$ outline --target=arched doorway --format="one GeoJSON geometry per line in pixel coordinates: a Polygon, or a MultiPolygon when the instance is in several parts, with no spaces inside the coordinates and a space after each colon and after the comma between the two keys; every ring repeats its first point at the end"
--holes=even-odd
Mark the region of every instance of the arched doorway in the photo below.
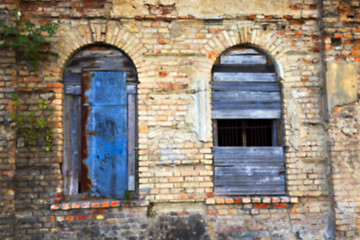
{"type": "Polygon", "coordinates": [[[64,160],[63,164],[64,190],[66,196],[84,195],[97,197],[101,196],[108,197],[124,198],[126,191],[135,191],[135,146],[137,141],[136,126],[136,109],[137,73],[134,65],[129,57],[119,50],[104,46],[89,46],[76,53],[67,64],[64,71],[64,160]]]}

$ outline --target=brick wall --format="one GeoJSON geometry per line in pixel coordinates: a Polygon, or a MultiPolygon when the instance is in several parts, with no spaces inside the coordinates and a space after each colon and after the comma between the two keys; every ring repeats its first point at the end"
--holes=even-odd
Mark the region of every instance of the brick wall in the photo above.
{"type": "MultiPolygon", "coordinates": [[[[1,89],[1,118],[8,113],[9,93],[15,90],[21,95],[22,111],[38,111],[36,102],[38,98],[49,99],[54,111],[52,127],[55,141],[49,153],[43,145],[31,147],[14,137],[15,128],[5,125],[0,137],[1,162],[0,169],[1,188],[0,219],[1,237],[12,239],[114,239],[120,236],[126,239],[167,239],[172,238],[191,239],[333,239],[333,209],[335,216],[336,234],[339,239],[357,238],[357,177],[358,143],[356,118],[358,111],[356,104],[336,108],[330,114],[329,125],[324,119],[324,67],[327,61],[358,62],[358,1],[352,1],[311,1],[290,0],[285,8],[278,12],[260,11],[260,1],[252,14],[246,11],[203,20],[209,12],[204,11],[199,15],[192,15],[193,8],[168,1],[157,5],[151,1],[126,3],[127,14],[121,12],[118,1],[80,1],[22,1],[20,7],[23,16],[35,23],[55,22],[59,24],[59,29],[54,38],[48,40],[51,45],[48,58],[41,60],[38,70],[32,71],[27,60],[8,50],[2,50],[0,63],[1,89]],[[127,200],[105,199],[74,199],[68,202],[63,193],[63,111],[64,101],[63,72],[66,64],[74,54],[92,44],[116,47],[125,52],[132,60],[137,70],[139,80],[138,89],[138,199],[127,200]],[[240,44],[252,44],[271,54],[278,67],[283,94],[284,140],[287,196],[229,197],[215,195],[213,191],[213,167],[210,93],[211,69],[217,57],[228,48],[240,44]]],[[[12,7],[10,0],[0,4],[0,11],[12,7]]]]}
{"type": "MultiPolygon", "coordinates": [[[[337,239],[357,239],[359,236],[359,211],[358,182],[359,146],[359,142],[358,131],[359,127],[357,119],[359,110],[358,101],[342,106],[335,107],[330,113],[329,126],[329,156],[332,166],[332,175],[335,215],[336,235],[337,239]]],[[[358,1],[324,1],[323,5],[324,47],[325,63],[334,62],[342,63],[340,62],[355,63],[358,73],[360,72],[359,63],[359,49],[360,39],[359,28],[360,6],[358,1]]]]}
{"type": "MultiPolygon", "coordinates": [[[[15,151],[16,145],[14,131],[10,128],[10,124],[7,120],[6,116],[11,108],[11,93],[14,92],[14,83],[17,73],[15,63],[15,52],[9,49],[1,49],[0,53],[0,110],[0,183],[0,238],[6,239],[14,234],[15,194],[14,178],[15,174],[15,151]]],[[[13,24],[15,19],[6,15],[7,11],[13,8],[11,0],[6,3],[0,4],[0,20],[9,22],[9,24],[13,24]]]]}

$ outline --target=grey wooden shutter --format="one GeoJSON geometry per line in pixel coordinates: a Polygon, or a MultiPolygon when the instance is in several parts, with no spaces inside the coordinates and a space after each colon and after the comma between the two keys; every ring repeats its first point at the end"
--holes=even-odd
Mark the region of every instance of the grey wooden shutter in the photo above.
{"type": "MultiPolygon", "coordinates": [[[[274,119],[273,130],[274,137],[277,132],[277,123],[281,118],[281,96],[280,85],[273,67],[267,60],[265,56],[252,49],[237,49],[226,53],[220,56],[220,62],[213,67],[212,91],[212,117],[215,121],[221,119],[265,119],[274,119]]],[[[214,190],[216,194],[227,195],[276,195],[285,194],[285,172],[283,148],[280,146],[254,146],[250,147],[244,146],[215,146],[213,149],[214,159],[214,190]]],[[[216,145],[216,138],[214,141],[216,145]]]]}
{"type": "Polygon", "coordinates": [[[281,102],[280,87],[274,72],[261,72],[266,70],[267,64],[265,56],[253,52],[243,51],[237,50],[220,57],[220,63],[217,67],[217,71],[213,71],[212,92],[212,117],[215,119],[280,119],[281,115],[281,102]],[[245,72],[252,69],[254,69],[253,72],[245,72]]]}

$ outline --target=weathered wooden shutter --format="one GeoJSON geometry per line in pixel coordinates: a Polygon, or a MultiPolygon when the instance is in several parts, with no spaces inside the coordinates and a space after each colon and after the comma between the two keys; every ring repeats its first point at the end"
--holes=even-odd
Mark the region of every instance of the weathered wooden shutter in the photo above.
{"type": "Polygon", "coordinates": [[[274,72],[266,72],[267,63],[265,55],[259,55],[257,52],[236,50],[224,55],[220,57],[220,62],[213,73],[212,90],[212,115],[214,119],[279,119],[281,116],[281,102],[280,87],[274,72]],[[250,70],[251,72],[246,72],[250,70]]]}
{"type": "MultiPolygon", "coordinates": [[[[101,123],[106,118],[116,118],[116,124],[126,121],[122,118],[127,115],[127,129],[121,129],[127,133],[126,147],[122,146],[123,150],[127,148],[127,177],[125,172],[116,172],[122,179],[120,184],[122,189],[129,191],[134,191],[136,187],[136,169],[135,164],[137,137],[136,126],[137,122],[136,113],[137,75],[135,67],[130,58],[120,51],[101,46],[92,46],[74,55],[67,65],[64,71],[64,86],[65,90],[64,107],[64,159],[63,163],[64,189],[64,193],[68,196],[74,196],[80,193],[124,198],[123,190],[119,190],[122,194],[117,193],[118,189],[112,192],[109,189],[103,192],[93,188],[93,184],[92,180],[96,174],[94,168],[89,169],[81,159],[88,159],[87,140],[95,142],[92,146],[96,146],[101,143],[84,133],[88,132],[93,133],[100,132],[96,129],[103,127],[101,123]],[[105,74],[107,76],[120,74],[121,86],[116,86],[120,83],[106,84],[110,88],[104,90],[102,86],[96,89],[91,89],[96,92],[87,94],[105,94],[103,97],[108,98],[113,94],[109,102],[105,103],[100,103],[96,101],[91,105],[88,104],[89,99],[82,98],[82,93],[91,86],[95,88],[93,80],[89,81],[91,70],[97,75],[105,74]],[[115,114],[106,115],[108,111],[107,109],[104,114],[97,114],[100,108],[104,109],[105,105],[119,105],[119,101],[121,102],[126,101],[127,107],[125,110],[123,105],[124,114],[120,116],[115,115],[120,111],[115,107],[115,114]],[[90,126],[81,122],[83,119],[92,121],[97,124],[90,126]],[[121,92],[121,101],[115,97],[121,92]],[[125,81],[121,74],[125,74],[125,81]],[[121,87],[121,91],[115,89],[121,87]],[[84,143],[83,148],[80,143],[84,143]],[[88,177],[91,173],[91,179],[88,177]],[[123,94],[125,90],[127,94],[123,94]],[[114,100],[118,102],[110,102],[114,100]]],[[[98,181],[97,185],[106,187],[112,183],[112,179],[117,179],[117,176],[112,178],[104,178],[102,183],[98,181]]],[[[107,143],[112,144],[112,139],[108,138],[107,143]]],[[[89,165],[94,166],[98,164],[94,161],[89,165]]],[[[96,82],[95,84],[102,84],[102,82],[96,82]]],[[[105,139],[106,136],[99,136],[105,139]]],[[[121,127],[125,127],[125,122],[121,127]]],[[[116,143],[116,147],[121,146],[116,143]]],[[[121,139],[125,140],[125,136],[121,139]]],[[[118,151],[118,149],[111,152],[118,151]]]]}
{"type": "Polygon", "coordinates": [[[94,71],[84,73],[82,103],[82,117],[83,127],[82,158],[83,164],[87,169],[87,175],[88,181],[82,181],[84,191],[89,190],[89,194],[93,196],[102,196],[123,198],[127,189],[127,125],[127,94],[126,77],[125,72],[94,71]]]}
{"type": "MultiPolygon", "coordinates": [[[[277,132],[276,130],[277,126],[276,122],[281,118],[281,95],[279,82],[271,64],[269,64],[265,56],[252,49],[237,49],[226,53],[221,56],[218,64],[214,65],[213,71],[212,88],[212,117],[215,121],[219,119],[274,119],[273,130],[274,137],[277,132]]],[[[215,146],[213,149],[215,174],[214,175],[215,194],[232,195],[242,194],[245,195],[260,195],[285,194],[285,173],[283,147],[279,146],[231,146],[215,146]]]]}

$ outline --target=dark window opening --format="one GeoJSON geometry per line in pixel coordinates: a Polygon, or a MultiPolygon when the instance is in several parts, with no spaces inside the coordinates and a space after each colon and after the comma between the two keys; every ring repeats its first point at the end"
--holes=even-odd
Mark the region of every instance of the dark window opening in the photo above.
{"type": "Polygon", "coordinates": [[[273,120],[265,119],[223,119],[217,120],[218,134],[218,146],[272,146],[273,132],[273,120]]]}

